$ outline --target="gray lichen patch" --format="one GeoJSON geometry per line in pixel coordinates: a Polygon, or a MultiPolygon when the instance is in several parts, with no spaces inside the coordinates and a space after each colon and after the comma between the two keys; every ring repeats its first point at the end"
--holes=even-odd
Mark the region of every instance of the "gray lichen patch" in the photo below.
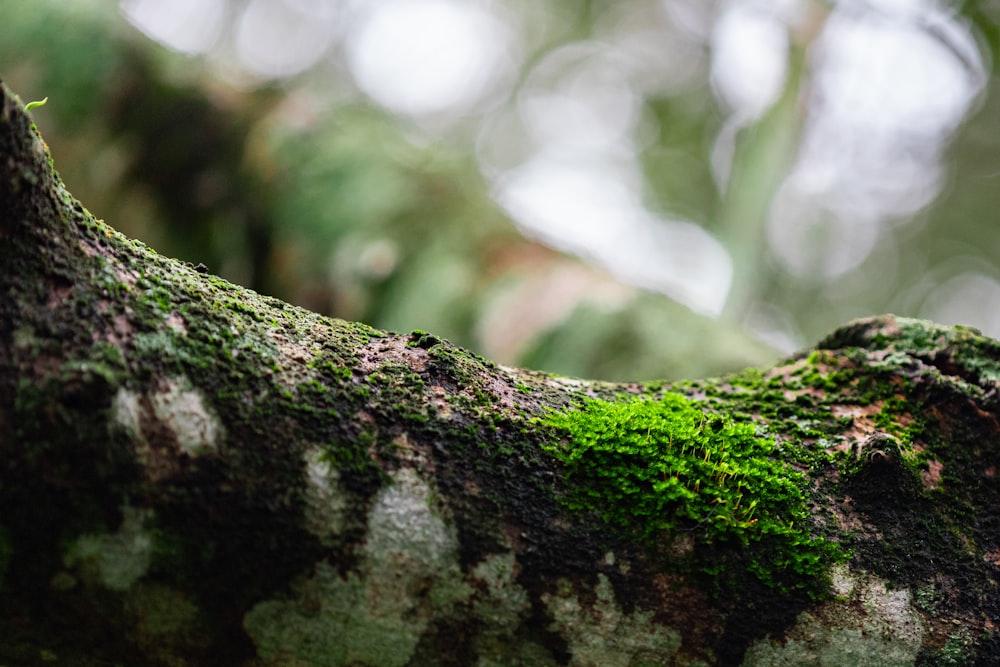
{"type": "MultiPolygon", "coordinates": [[[[310,577],[297,582],[290,598],[259,602],[244,618],[244,627],[255,643],[263,665],[343,665],[390,667],[406,665],[414,659],[422,637],[436,620],[449,619],[470,625],[476,634],[472,641],[481,665],[552,664],[546,650],[530,642],[514,642],[519,627],[530,614],[531,607],[527,592],[517,583],[518,565],[512,552],[490,554],[463,574],[458,562],[458,545],[455,530],[434,489],[412,469],[404,468],[390,474],[392,482],[378,493],[368,514],[366,540],[360,551],[359,565],[344,576],[324,561],[318,564],[310,577]]],[[[306,457],[314,501],[336,497],[323,495],[337,486],[318,456],[306,457]]]]}
{"type": "Polygon", "coordinates": [[[494,667],[520,665],[534,665],[541,667],[556,664],[551,655],[541,646],[522,638],[515,639],[517,630],[530,614],[531,606],[528,594],[517,582],[518,566],[513,551],[490,555],[471,569],[471,582],[478,590],[471,602],[473,616],[480,622],[480,629],[474,644],[478,658],[477,667],[494,667]]]}
{"type": "Polygon", "coordinates": [[[150,519],[152,512],[127,507],[123,507],[123,520],[118,532],[111,534],[85,534],[74,541],[64,556],[64,566],[75,574],[74,579],[91,586],[98,586],[116,591],[126,591],[147,572],[151,562],[154,545],[152,538],[142,527],[150,519]]]}
{"type": "Polygon", "coordinates": [[[453,528],[446,523],[430,487],[413,469],[404,468],[391,474],[394,483],[389,485],[380,492],[369,514],[367,538],[364,549],[369,561],[378,566],[397,566],[416,575],[430,575],[445,568],[457,559],[457,539],[453,528]]]}
{"type": "Polygon", "coordinates": [[[260,657],[269,665],[302,664],[328,665],[351,664],[390,667],[408,664],[425,629],[434,618],[449,614],[455,605],[467,599],[474,591],[463,581],[457,562],[457,540],[453,529],[440,514],[441,510],[429,485],[410,469],[392,472],[393,483],[382,489],[369,512],[367,537],[358,569],[342,578],[328,563],[320,562],[311,578],[297,584],[294,599],[259,602],[245,617],[243,625],[257,646],[260,657]]]}
{"type": "Polygon", "coordinates": [[[295,599],[287,601],[268,601],[257,604],[244,618],[244,627],[257,646],[258,655],[264,665],[339,665],[343,664],[401,666],[408,662],[419,639],[419,628],[410,628],[397,609],[386,609],[379,604],[373,583],[352,572],[344,579],[328,564],[320,562],[312,578],[295,586],[295,599]]]}
{"type": "Polygon", "coordinates": [[[550,629],[558,633],[567,642],[572,658],[570,664],[575,667],[630,667],[635,665],[668,663],[678,653],[682,642],[680,633],[675,629],[654,623],[652,613],[639,610],[626,614],[616,600],[610,580],[603,574],[598,574],[593,603],[583,602],[568,580],[560,580],[556,594],[543,594],[542,599],[553,621],[550,629]]]}
{"type": "Polygon", "coordinates": [[[872,576],[857,575],[848,571],[845,565],[836,565],[833,579],[834,587],[839,597],[815,610],[801,613],[795,626],[786,632],[782,641],[764,639],[753,644],[746,653],[743,665],[747,667],[762,667],[813,664],[828,667],[852,667],[863,664],[885,667],[901,667],[915,664],[924,633],[923,619],[913,606],[910,592],[906,589],[888,590],[884,581],[872,576]]]}
{"type": "Polygon", "coordinates": [[[326,546],[330,546],[331,540],[343,531],[348,502],[340,483],[340,473],[324,458],[322,448],[311,448],[304,453],[306,480],[304,487],[304,519],[306,528],[326,546]]]}
{"type": "MultiPolygon", "coordinates": [[[[152,393],[140,394],[123,387],[118,390],[111,402],[111,419],[113,424],[148,449],[149,442],[164,436],[183,453],[193,457],[211,453],[217,450],[224,434],[222,423],[204,399],[201,391],[192,387],[185,377],[167,379],[152,393]]],[[[140,456],[148,467],[153,463],[151,453],[147,451],[144,456],[140,456]]]]}
{"type": "Polygon", "coordinates": [[[203,396],[199,390],[190,388],[185,378],[170,378],[150,397],[155,417],[175,435],[177,444],[183,452],[191,456],[199,456],[216,450],[223,433],[222,423],[206,403],[203,396]]]}
{"type": "Polygon", "coordinates": [[[116,392],[111,405],[111,416],[112,422],[124,431],[129,437],[134,438],[141,434],[141,414],[138,394],[123,387],[116,392]]]}
{"type": "Polygon", "coordinates": [[[216,452],[224,436],[224,428],[219,418],[198,389],[191,387],[186,377],[176,377],[163,381],[152,393],[138,393],[123,387],[119,388],[111,402],[110,418],[113,426],[127,434],[138,446],[138,457],[152,479],[159,479],[177,466],[176,457],[169,452],[175,448],[192,458],[216,452]]]}
{"type": "Polygon", "coordinates": [[[488,594],[474,601],[473,606],[477,617],[486,622],[492,634],[504,631],[514,632],[523,618],[530,610],[530,601],[526,592],[517,582],[517,563],[513,552],[491,554],[471,569],[471,574],[473,579],[485,584],[488,594]]]}

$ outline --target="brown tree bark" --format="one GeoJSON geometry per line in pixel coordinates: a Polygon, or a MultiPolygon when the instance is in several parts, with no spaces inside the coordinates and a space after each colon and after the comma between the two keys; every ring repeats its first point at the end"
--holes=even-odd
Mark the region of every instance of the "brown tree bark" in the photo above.
{"type": "Polygon", "coordinates": [[[887,316],[850,323],[810,350],[766,371],[684,383],[606,384],[501,367],[421,331],[400,335],[326,318],[227,283],[123,237],[83,208],[63,186],[21,102],[4,88],[0,125],[0,664],[135,665],[825,665],[996,664],[1000,501],[999,346],[976,331],[887,316]]]}

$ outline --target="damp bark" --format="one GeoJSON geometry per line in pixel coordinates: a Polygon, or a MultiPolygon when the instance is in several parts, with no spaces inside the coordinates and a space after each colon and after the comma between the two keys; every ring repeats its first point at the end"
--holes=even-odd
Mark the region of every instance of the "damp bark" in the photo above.
{"type": "Polygon", "coordinates": [[[4,88],[0,125],[0,657],[3,664],[144,665],[697,665],[862,664],[869,655],[886,665],[987,664],[1000,653],[997,568],[1000,563],[998,382],[1000,345],[973,330],[887,316],[848,323],[816,346],[775,366],[721,378],[674,383],[600,383],[502,367],[422,331],[395,334],[318,315],[241,288],[126,238],[88,212],[64,187],[21,101],[4,88]]]}

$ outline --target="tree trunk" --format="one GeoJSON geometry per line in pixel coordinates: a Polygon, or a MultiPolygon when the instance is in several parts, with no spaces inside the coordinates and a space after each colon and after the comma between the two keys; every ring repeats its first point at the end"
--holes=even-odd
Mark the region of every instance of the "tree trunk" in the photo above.
{"type": "Polygon", "coordinates": [[[0,665],[356,665],[827,665],[994,664],[997,655],[1000,465],[997,383],[1000,346],[973,330],[887,316],[850,323],[815,347],[769,370],[683,383],[607,384],[501,367],[421,331],[400,335],[323,317],[230,284],[195,267],[164,258],[94,218],[66,191],[20,101],[4,88],[0,146],[0,665]]]}

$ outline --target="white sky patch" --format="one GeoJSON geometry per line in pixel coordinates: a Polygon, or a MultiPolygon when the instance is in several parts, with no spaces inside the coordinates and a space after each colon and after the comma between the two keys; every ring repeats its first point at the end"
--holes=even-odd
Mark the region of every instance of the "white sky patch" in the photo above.
{"type": "Polygon", "coordinates": [[[642,203],[643,176],[639,167],[635,137],[641,119],[642,101],[636,76],[641,77],[641,64],[607,44],[589,41],[570,44],[553,51],[531,70],[516,100],[516,118],[507,117],[502,134],[489,127],[480,135],[479,153],[484,172],[494,181],[494,199],[508,212],[526,234],[558,248],[590,259],[626,282],[660,292],[701,313],[719,314],[724,304],[732,274],[731,258],[719,242],[700,226],[687,222],[661,219],[648,211],[642,203]],[[511,161],[512,153],[520,153],[520,160],[511,161]]]}
{"type": "Polygon", "coordinates": [[[664,293],[698,313],[711,316],[719,316],[725,304],[733,274],[732,260],[727,250],[717,239],[699,225],[684,221],[663,220],[649,215],[642,231],[633,242],[637,246],[633,263],[623,261],[618,269],[623,278],[637,285],[664,293]]]}
{"type": "Polygon", "coordinates": [[[500,182],[496,198],[530,235],[575,252],[593,256],[612,249],[635,212],[635,184],[628,184],[630,174],[606,161],[599,160],[583,161],[564,160],[544,153],[507,174],[500,182]]]}
{"type": "MultiPolygon", "coordinates": [[[[815,80],[822,98],[823,112],[841,124],[859,126],[875,131],[943,136],[962,120],[973,97],[980,89],[980,72],[970,72],[954,50],[931,33],[928,26],[919,22],[879,20],[877,16],[835,12],[828,20],[817,50],[820,65],[815,80]]],[[[976,48],[967,32],[954,29],[953,21],[931,15],[928,21],[933,20],[961,52],[975,56],[976,48]]]]}
{"type": "Polygon", "coordinates": [[[129,22],[150,38],[174,50],[190,54],[206,53],[214,47],[221,34],[228,10],[228,0],[122,0],[119,5],[121,11],[129,22]]]}
{"type": "Polygon", "coordinates": [[[748,119],[760,116],[774,103],[783,89],[786,76],[788,48],[788,30],[780,19],[771,12],[744,2],[731,4],[717,21],[712,38],[711,80],[716,93],[740,118],[748,119]]]}
{"type": "Polygon", "coordinates": [[[415,116],[441,112],[462,113],[479,102],[499,80],[514,73],[511,58],[515,36],[511,28],[499,15],[480,3],[454,0],[392,0],[365,6],[368,11],[355,22],[346,45],[347,62],[359,87],[379,104],[396,113],[415,116]]]}
{"type": "MultiPolygon", "coordinates": [[[[732,262],[718,241],[696,224],[661,219],[644,208],[638,158],[645,95],[678,69],[688,77],[701,71],[700,49],[709,46],[712,89],[731,115],[724,127],[731,134],[765,112],[780,94],[787,77],[789,41],[811,19],[822,33],[811,43],[802,109],[808,118],[797,164],[776,201],[768,232],[772,251],[793,275],[836,279],[856,268],[870,255],[890,218],[914,214],[936,197],[946,179],[942,158],[953,129],[965,118],[982,89],[986,75],[979,48],[965,22],[943,0],[837,0],[818,12],[810,0],[659,0],[642,9],[618,8],[595,17],[597,40],[575,42],[553,49],[527,71],[515,103],[486,120],[478,148],[483,173],[493,181],[495,198],[531,236],[595,260],[624,280],[664,292],[709,314],[728,291],[732,262]],[[678,32],[691,48],[672,49],[678,32]],[[651,60],[659,43],[668,43],[661,58],[651,60]]],[[[332,53],[343,59],[358,87],[376,103],[393,112],[421,120],[450,120],[502,98],[515,80],[523,53],[520,39],[530,40],[539,26],[515,24],[526,9],[483,0],[249,0],[119,0],[122,14],[149,37],[178,51],[203,54],[217,45],[229,15],[245,6],[234,27],[233,46],[243,66],[264,79],[300,74],[332,53]]]]}
{"type": "Polygon", "coordinates": [[[707,40],[712,30],[716,6],[703,0],[660,0],[660,4],[673,24],[701,40],[707,40]]]}
{"type": "Polygon", "coordinates": [[[525,129],[537,145],[550,149],[557,144],[562,150],[588,152],[610,150],[628,143],[638,121],[641,103],[635,87],[629,79],[633,68],[607,44],[592,42],[578,42],[555,50],[534,67],[524,84],[517,100],[517,108],[525,129]]]}
{"type": "Polygon", "coordinates": [[[798,328],[794,319],[789,312],[772,304],[757,302],[751,308],[745,318],[745,326],[760,340],[777,350],[785,354],[791,354],[805,346],[805,340],[798,328]]]}
{"type": "Polygon", "coordinates": [[[811,190],[810,185],[796,173],[786,181],[774,200],[767,230],[769,244],[773,253],[790,273],[817,283],[837,278],[860,265],[874,249],[881,227],[870,216],[859,215],[852,217],[838,215],[836,211],[824,206],[823,197],[811,190]]]}
{"type": "Polygon", "coordinates": [[[920,316],[934,320],[943,324],[958,324],[976,327],[986,335],[995,338],[1000,338],[1000,283],[994,278],[979,272],[967,272],[950,278],[931,292],[921,309],[920,316]]]}
{"type": "Polygon", "coordinates": [[[982,88],[985,72],[974,41],[964,26],[934,3],[909,0],[882,0],[870,3],[840,2],[829,16],[813,49],[811,92],[806,102],[809,114],[797,164],[775,200],[767,234],[771,250],[794,276],[834,280],[860,266],[869,257],[889,221],[913,215],[933,201],[945,182],[943,152],[954,128],[963,120],[982,88]]]}
{"type": "MultiPolygon", "coordinates": [[[[628,60],[631,80],[640,90],[659,96],[668,96],[702,85],[707,65],[707,58],[700,42],[696,37],[667,19],[665,10],[658,3],[647,1],[615,3],[596,16],[593,31],[595,38],[621,60],[628,60]]],[[[669,5],[676,4],[677,0],[670,0],[669,5]]]]}
{"type": "Polygon", "coordinates": [[[628,167],[616,166],[609,160],[571,160],[543,154],[499,180],[494,196],[527,234],[559,248],[590,258],[628,282],[667,294],[696,311],[712,315],[718,314],[724,305],[732,274],[731,258],[720,243],[702,228],[692,223],[657,219],[641,205],[637,175],[628,167]]]}
{"type": "Polygon", "coordinates": [[[337,37],[339,12],[338,2],[325,0],[252,0],[243,13],[236,27],[236,51],[243,65],[258,75],[267,78],[277,78],[295,75],[311,67],[321,59],[337,37]]]}

